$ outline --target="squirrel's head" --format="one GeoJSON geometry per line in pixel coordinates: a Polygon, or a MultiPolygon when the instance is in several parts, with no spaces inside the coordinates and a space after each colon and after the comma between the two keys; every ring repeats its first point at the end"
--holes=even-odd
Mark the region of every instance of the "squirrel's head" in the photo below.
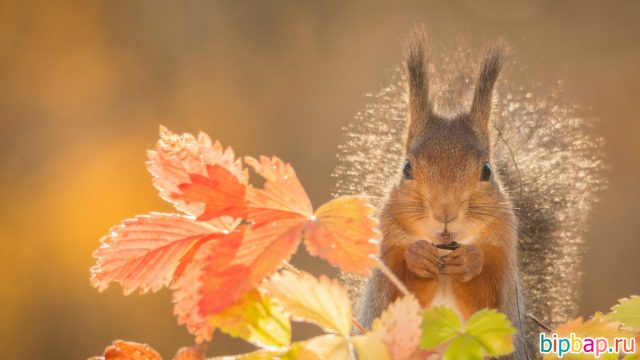
{"type": "Polygon", "coordinates": [[[401,182],[393,189],[387,206],[394,218],[406,232],[416,237],[429,239],[434,242],[447,243],[455,240],[461,243],[470,242],[485,228],[497,219],[506,220],[512,210],[500,192],[498,184],[492,171],[489,126],[493,87],[501,69],[502,52],[501,47],[491,50],[481,66],[471,107],[468,111],[451,118],[440,116],[434,112],[429,98],[428,71],[423,37],[417,37],[409,46],[406,64],[409,89],[409,126],[406,144],[406,159],[403,165],[401,182]]]}

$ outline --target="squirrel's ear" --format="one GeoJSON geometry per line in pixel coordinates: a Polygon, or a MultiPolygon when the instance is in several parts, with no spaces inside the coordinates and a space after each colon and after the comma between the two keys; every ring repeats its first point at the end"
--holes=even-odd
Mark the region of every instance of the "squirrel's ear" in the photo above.
{"type": "Polygon", "coordinates": [[[407,141],[407,150],[413,139],[425,130],[429,121],[430,107],[428,85],[428,58],[426,54],[426,43],[427,35],[423,28],[418,27],[414,29],[407,46],[406,67],[409,89],[409,109],[408,113],[409,119],[409,127],[407,141]]]}
{"type": "Polygon", "coordinates": [[[470,113],[470,120],[472,128],[482,137],[488,137],[489,116],[491,111],[493,89],[496,81],[502,68],[502,63],[505,51],[505,46],[501,44],[490,49],[481,68],[478,80],[476,86],[470,113]]]}

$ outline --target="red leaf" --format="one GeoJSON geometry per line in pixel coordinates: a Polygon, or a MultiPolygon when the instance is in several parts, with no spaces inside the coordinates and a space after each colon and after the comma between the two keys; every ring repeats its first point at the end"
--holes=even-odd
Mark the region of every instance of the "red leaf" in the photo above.
{"type": "MultiPolygon", "coordinates": [[[[231,260],[226,266],[221,266],[219,259],[220,253],[212,253],[202,278],[202,298],[200,302],[200,311],[202,315],[217,313],[240,300],[243,294],[254,288],[266,277],[274,273],[281,265],[283,260],[288,260],[296,250],[300,242],[302,226],[299,220],[283,220],[276,223],[246,229],[243,238],[231,260]]],[[[225,252],[223,258],[228,259],[225,252]]]]}
{"type": "Polygon", "coordinates": [[[289,259],[297,248],[304,231],[310,253],[319,255],[346,270],[366,274],[373,263],[369,255],[378,252],[378,246],[370,241],[376,234],[373,229],[377,223],[370,217],[372,210],[364,201],[354,198],[336,199],[321,207],[314,217],[311,204],[292,167],[275,157],[271,158],[261,157],[259,161],[252,158],[246,158],[246,162],[260,175],[266,179],[264,189],[247,188],[248,220],[253,222],[253,226],[247,230],[235,256],[226,267],[208,265],[202,278],[203,285],[200,306],[201,315],[217,313],[238,301],[244,293],[254,288],[266,277],[272,274],[281,266],[282,262],[289,259]]]}
{"type": "Polygon", "coordinates": [[[94,253],[98,263],[92,268],[92,284],[102,291],[107,288],[109,283],[113,281],[121,283],[125,294],[129,294],[138,288],[142,293],[149,291],[155,291],[170,284],[177,270],[185,260],[189,259],[190,250],[195,246],[199,247],[204,242],[224,236],[219,230],[205,223],[196,222],[190,218],[178,215],[154,213],[125,220],[119,225],[112,228],[109,235],[101,239],[102,244],[94,253]]]}
{"type": "MultiPolygon", "coordinates": [[[[210,269],[223,269],[228,267],[242,241],[244,226],[224,236],[217,241],[204,243],[186,267],[183,274],[174,284],[173,300],[175,304],[174,312],[178,317],[178,323],[186,325],[189,331],[198,337],[195,341],[210,340],[214,329],[207,320],[207,313],[201,312],[199,304],[202,300],[206,283],[205,274],[210,269]]],[[[228,284],[230,290],[237,284],[228,284]]]]}
{"type": "Polygon", "coordinates": [[[204,209],[198,217],[198,220],[205,221],[217,218],[223,216],[228,216],[234,218],[242,218],[246,216],[247,208],[245,200],[245,195],[246,185],[241,183],[229,170],[219,165],[207,165],[207,176],[196,174],[190,174],[190,182],[181,184],[178,187],[182,194],[173,194],[178,198],[182,198],[187,204],[196,203],[204,203],[204,209]]]}
{"type": "Polygon", "coordinates": [[[312,214],[311,204],[298,180],[292,167],[275,157],[271,158],[261,157],[260,161],[247,157],[246,162],[260,175],[266,179],[264,189],[247,188],[248,220],[253,222],[253,226],[245,231],[244,237],[232,261],[224,267],[208,265],[202,278],[203,285],[200,309],[202,315],[217,313],[240,300],[243,294],[254,288],[266,277],[274,273],[281,265],[284,260],[288,260],[296,250],[301,240],[302,230],[306,221],[312,214]]]}
{"type": "MultiPolygon", "coordinates": [[[[224,149],[219,142],[212,143],[209,137],[203,133],[199,133],[197,138],[188,133],[176,134],[161,126],[160,131],[160,137],[155,150],[148,151],[148,157],[147,168],[152,175],[154,185],[160,192],[160,196],[165,200],[173,203],[176,208],[188,214],[200,217],[205,211],[205,203],[197,201],[186,201],[179,185],[192,182],[192,176],[197,175],[207,178],[209,175],[208,166],[219,166],[227,170],[243,185],[247,183],[247,172],[242,166],[241,159],[235,159],[234,151],[230,148],[224,149]]],[[[211,219],[211,223],[223,229],[231,230],[238,222],[230,217],[211,219]]]]}

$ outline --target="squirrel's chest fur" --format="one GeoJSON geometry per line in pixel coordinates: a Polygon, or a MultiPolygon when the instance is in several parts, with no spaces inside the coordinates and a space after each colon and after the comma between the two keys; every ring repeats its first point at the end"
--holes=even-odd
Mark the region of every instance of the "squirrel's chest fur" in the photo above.
{"type": "Polygon", "coordinates": [[[418,299],[423,307],[427,308],[442,305],[452,308],[461,318],[467,318],[477,311],[483,308],[494,308],[502,310],[504,303],[502,288],[512,279],[515,270],[506,251],[507,246],[492,246],[480,245],[485,255],[485,259],[482,272],[474,278],[466,282],[461,282],[445,275],[432,279],[421,279],[413,277],[407,283],[407,287],[418,299]]]}
{"type": "Polygon", "coordinates": [[[428,304],[423,304],[423,306],[428,308],[438,306],[446,306],[452,308],[456,312],[459,317],[463,315],[461,311],[454,293],[452,280],[450,277],[444,276],[437,280],[435,288],[432,294],[422,294],[425,295],[431,295],[431,299],[423,299],[428,304]]]}
{"type": "Polygon", "coordinates": [[[465,313],[462,309],[467,307],[462,304],[463,299],[460,298],[460,293],[455,291],[453,279],[448,276],[441,276],[436,279],[426,279],[414,281],[409,285],[410,289],[417,297],[423,307],[428,308],[439,306],[446,306],[454,310],[459,317],[464,317],[465,313]]]}

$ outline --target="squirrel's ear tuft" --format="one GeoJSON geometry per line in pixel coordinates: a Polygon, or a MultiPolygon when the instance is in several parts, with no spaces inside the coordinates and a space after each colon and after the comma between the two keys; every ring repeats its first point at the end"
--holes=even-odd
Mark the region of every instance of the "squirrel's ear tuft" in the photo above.
{"type": "Polygon", "coordinates": [[[476,86],[470,113],[471,126],[482,136],[488,136],[489,119],[491,110],[494,85],[502,68],[503,59],[506,51],[506,46],[502,42],[489,50],[481,67],[479,77],[476,86]]]}
{"type": "Polygon", "coordinates": [[[409,129],[407,141],[407,149],[415,137],[425,130],[427,124],[430,111],[428,84],[428,55],[426,55],[427,49],[427,34],[423,27],[416,26],[413,30],[407,45],[406,52],[406,67],[409,89],[409,129]]]}

